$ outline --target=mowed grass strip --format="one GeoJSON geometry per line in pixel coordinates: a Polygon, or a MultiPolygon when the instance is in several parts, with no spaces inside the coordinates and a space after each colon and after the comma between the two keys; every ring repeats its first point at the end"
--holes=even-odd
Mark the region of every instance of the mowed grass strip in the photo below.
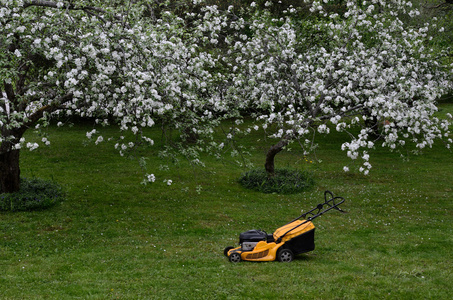
{"type": "MultiPolygon", "coordinates": [[[[298,148],[279,154],[276,160],[276,167],[292,167],[314,172],[316,184],[310,191],[292,195],[264,194],[242,188],[236,180],[245,169],[205,156],[206,168],[196,170],[183,163],[166,171],[160,171],[158,166],[165,163],[156,157],[160,134],[155,132],[156,146],[135,155],[149,155],[148,172],[155,173],[157,180],[154,184],[142,185],[143,172],[137,160],[119,156],[112,143],[87,143],[85,133],[92,128],[87,124],[66,128],[49,128],[48,133],[52,146],[21,154],[22,176],[56,180],[67,190],[67,200],[51,209],[37,212],[0,213],[0,299],[298,299],[451,299],[453,295],[452,283],[453,253],[453,182],[452,153],[441,144],[425,150],[422,156],[409,155],[408,161],[379,147],[370,152],[373,167],[368,177],[354,172],[344,173],[342,167],[351,163],[340,149],[344,137],[340,134],[332,134],[325,138],[319,137],[320,148],[315,155],[324,162],[307,161],[298,148]],[[237,245],[239,233],[250,229],[261,229],[271,232],[323,200],[323,192],[327,189],[347,199],[343,207],[348,213],[331,212],[316,220],[315,251],[298,256],[291,264],[272,262],[231,264],[223,255],[224,247],[237,245]],[[173,179],[172,185],[166,185],[164,179],[173,179]]],[[[259,139],[258,133],[245,141],[256,146],[251,158],[259,166],[264,163],[264,153],[272,141],[259,139]]],[[[104,136],[119,136],[115,127],[102,128],[104,136]]],[[[442,113],[453,111],[453,104],[442,104],[442,113]]],[[[27,139],[40,139],[35,133],[29,131],[27,139]]]]}

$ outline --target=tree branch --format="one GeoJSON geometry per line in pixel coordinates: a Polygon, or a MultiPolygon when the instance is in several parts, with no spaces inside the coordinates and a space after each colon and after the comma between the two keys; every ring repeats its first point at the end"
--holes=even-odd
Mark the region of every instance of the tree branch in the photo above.
{"type": "Polygon", "coordinates": [[[423,5],[424,8],[429,9],[435,9],[440,8],[444,6],[449,4],[453,4],[453,0],[445,0],[445,2],[434,6],[427,6],[423,5]]]}
{"type": "Polygon", "coordinates": [[[24,8],[26,8],[32,6],[36,6],[54,8],[62,8],[72,10],[88,10],[97,12],[102,13],[106,13],[106,11],[100,8],[95,7],[87,6],[76,7],[74,4],[68,3],[64,3],[64,7],[58,7],[58,3],[52,1],[42,0],[29,0],[24,2],[24,8]]]}
{"type": "Polygon", "coordinates": [[[22,135],[28,128],[29,128],[33,125],[40,119],[43,117],[45,112],[49,112],[49,113],[53,112],[59,108],[61,107],[61,105],[73,99],[73,93],[69,93],[61,97],[54,103],[50,105],[46,105],[42,107],[35,112],[28,118],[29,120],[22,125],[19,130],[22,135]]]}
{"type": "MultiPolygon", "coordinates": [[[[100,19],[103,23],[107,23],[106,22],[103,17],[98,14],[108,14],[109,12],[103,9],[98,7],[88,6],[77,6],[71,3],[64,3],[62,7],[58,7],[58,3],[52,1],[42,0],[28,0],[24,2],[24,8],[35,6],[53,8],[57,9],[72,10],[81,10],[89,15],[94,16],[100,19]]],[[[123,21],[123,26],[129,28],[125,21],[121,15],[112,15],[113,18],[119,21],[123,21]]]]}
{"type": "Polygon", "coordinates": [[[13,85],[8,83],[5,82],[7,81],[3,81],[4,89],[7,96],[7,99],[12,103],[14,103],[16,97],[14,91],[13,85]]]}

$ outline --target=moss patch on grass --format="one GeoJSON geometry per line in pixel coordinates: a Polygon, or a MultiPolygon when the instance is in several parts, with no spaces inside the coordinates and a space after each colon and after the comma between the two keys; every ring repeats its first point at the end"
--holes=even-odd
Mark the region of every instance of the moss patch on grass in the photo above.
{"type": "Polygon", "coordinates": [[[310,172],[293,169],[276,169],[274,176],[269,176],[264,169],[255,169],[243,173],[239,179],[239,183],[246,188],[266,193],[293,194],[305,191],[314,185],[313,174],[310,172]]]}
{"type": "Polygon", "coordinates": [[[45,209],[53,206],[63,199],[64,195],[62,187],[58,184],[52,181],[36,178],[29,179],[25,178],[21,178],[21,186],[19,191],[14,193],[4,193],[0,194],[0,210],[7,211],[28,211],[45,209]]]}

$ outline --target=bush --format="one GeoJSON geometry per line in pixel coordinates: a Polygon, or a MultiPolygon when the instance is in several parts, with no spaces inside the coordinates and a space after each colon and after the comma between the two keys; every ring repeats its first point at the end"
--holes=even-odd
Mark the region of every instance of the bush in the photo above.
{"type": "Polygon", "coordinates": [[[276,169],[274,177],[269,177],[267,173],[264,169],[256,169],[243,173],[239,179],[239,183],[246,188],[266,193],[292,194],[307,190],[314,185],[314,180],[311,172],[305,171],[285,169],[276,169]]]}
{"type": "Polygon", "coordinates": [[[28,211],[45,209],[53,206],[64,198],[64,192],[60,185],[54,182],[36,178],[31,179],[21,178],[21,184],[20,191],[13,193],[4,193],[0,194],[0,210],[5,211],[28,211]]]}

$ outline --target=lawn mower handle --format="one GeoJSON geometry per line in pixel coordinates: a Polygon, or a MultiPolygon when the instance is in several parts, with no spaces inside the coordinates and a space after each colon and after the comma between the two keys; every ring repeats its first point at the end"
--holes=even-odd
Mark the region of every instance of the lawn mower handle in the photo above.
{"type": "Polygon", "coordinates": [[[338,206],[341,204],[346,200],[342,197],[336,196],[338,197],[334,197],[333,193],[327,190],[324,193],[325,202],[317,205],[316,208],[313,209],[305,213],[304,213],[300,216],[292,221],[292,222],[301,218],[305,218],[309,214],[313,216],[311,217],[310,217],[306,220],[310,221],[320,216],[326,212],[332,209],[335,209],[343,213],[347,213],[338,206]],[[322,210],[326,205],[329,207],[324,210],[322,212],[322,210]],[[330,195],[330,199],[328,201],[327,197],[328,193],[330,195]],[[340,199],[340,202],[335,203],[337,199],[340,199]],[[315,211],[318,210],[318,212],[314,213],[313,212],[315,211]]]}
{"type": "Polygon", "coordinates": [[[334,197],[333,193],[327,190],[324,193],[325,202],[319,204],[311,210],[307,212],[302,214],[290,222],[285,225],[287,225],[293,222],[302,218],[307,219],[305,221],[284,233],[284,234],[277,239],[276,243],[280,243],[283,237],[291,231],[320,216],[332,209],[335,209],[343,213],[347,212],[338,207],[341,204],[346,200],[342,197],[334,197]],[[330,195],[330,199],[327,199],[327,195],[330,195]],[[325,205],[329,206],[323,210],[325,205]],[[336,202],[337,198],[341,202],[336,202]],[[310,217],[306,218],[307,215],[311,215],[310,217]]]}

